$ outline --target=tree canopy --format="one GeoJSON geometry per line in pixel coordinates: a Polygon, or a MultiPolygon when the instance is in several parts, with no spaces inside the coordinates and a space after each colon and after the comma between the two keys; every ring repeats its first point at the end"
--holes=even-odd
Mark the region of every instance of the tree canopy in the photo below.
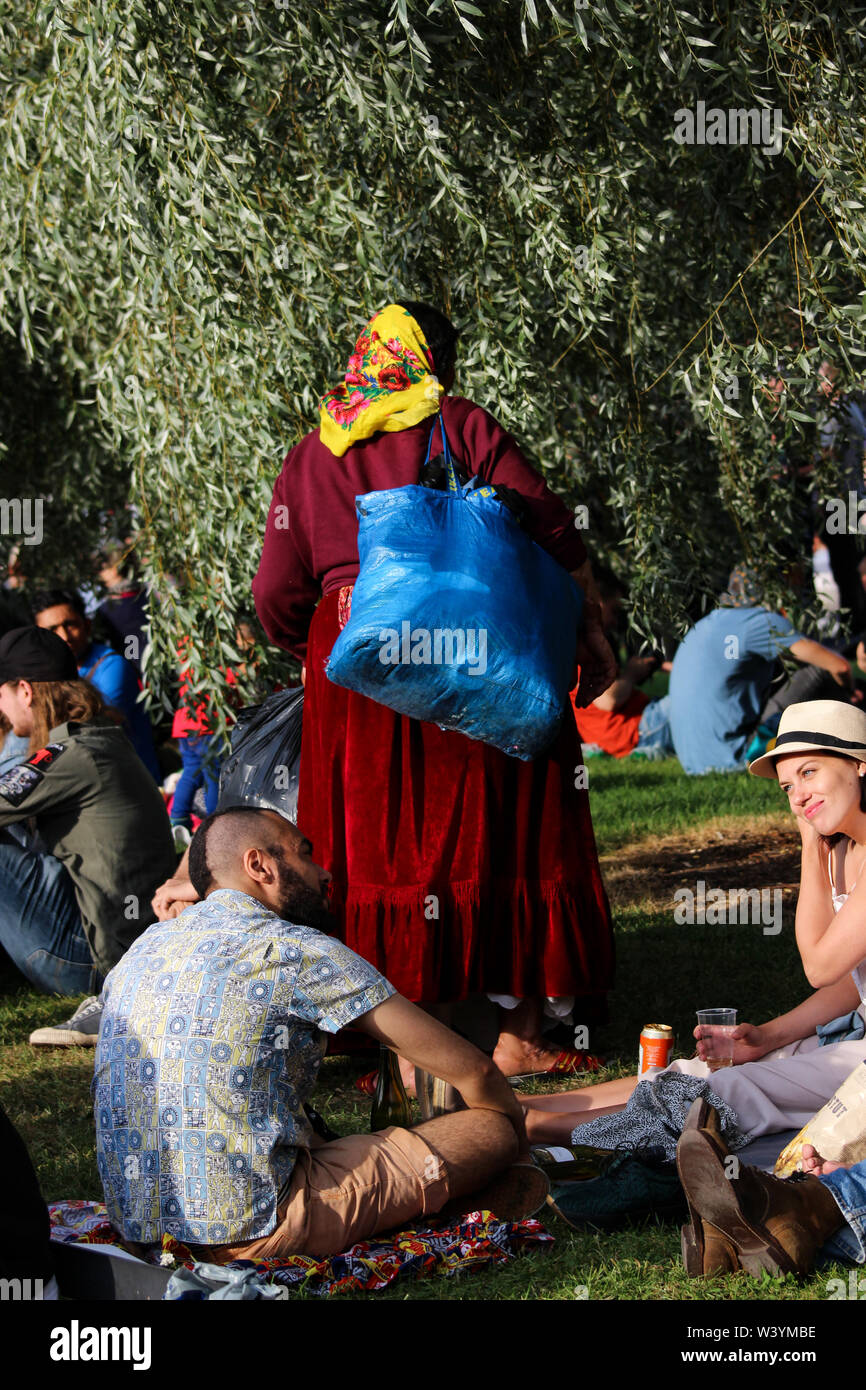
{"type": "MultiPolygon", "coordinates": [[[[9,0],[0,21],[0,252],[0,351],[6,388],[0,407],[3,494],[45,498],[44,542],[24,559],[41,576],[72,572],[130,504],[148,574],[159,596],[149,674],[158,692],[183,634],[192,634],[204,691],[223,688],[218,666],[234,659],[234,617],[249,601],[273,481],[285,451],[316,423],[318,397],[341,376],[358,327],[383,303],[408,296],[443,306],[461,328],[458,389],[498,415],[564,498],[587,509],[587,546],[629,579],[636,632],[655,641],[676,635],[717,589],[732,561],[745,558],[776,587],[799,532],[797,464],[814,458],[817,367],[826,357],[856,384],[864,354],[866,8],[841,4],[644,0],[553,3],[548,0],[325,0],[311,8],[283,0],[9,0]]],[[[839,469],[824,461],[811,482],[829,497],[845,485],[839,469]]]]}

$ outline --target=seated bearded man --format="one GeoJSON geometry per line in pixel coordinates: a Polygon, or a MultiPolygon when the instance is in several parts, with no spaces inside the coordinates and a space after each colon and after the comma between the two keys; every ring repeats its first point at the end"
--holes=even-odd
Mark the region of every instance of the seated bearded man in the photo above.
{"type": "Polygon", "coordinates": [[[110,1219],[124,1238],[138,1247],[159,1243],[164,1233],[184,1241],[208,1262],[299,1253],[322,1257],[342,1251],[361,1239],[441,1209],[450,1199],[463,1197],[466,1211],[482,1202],[507,1219],[523,1216],[543,1202],[546,1179],[529,1164],[522,1111],[507,1081],[488,1057],[399,995],[373,967],[328,934],[327,874],[312,861],[312,847],[295,826],[275,812],[244,807],[215,813],[203,822],[190,845],[189,872],[201,901],[145,931],[106,979],[94,1085],[98,1162],[110,1219]],[[457,1088],[467,1108],[408,1129],[396,1128],[325,1141],[314,1133],[306,1110],[325,1051],[326,1036],[351,1024],[457,1088]]]}

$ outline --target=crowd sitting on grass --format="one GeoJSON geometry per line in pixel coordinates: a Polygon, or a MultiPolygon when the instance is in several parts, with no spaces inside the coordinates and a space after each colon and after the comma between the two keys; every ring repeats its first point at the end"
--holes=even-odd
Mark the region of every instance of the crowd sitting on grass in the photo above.
{"type": "MultiPolygon", "coordinates": [[[[137,1248],[174,1233],[216,1264],[246,1254],[327,1253],[478,1192],[516,1219],[537,1209],[546,1181],[530,1162],[528,1144],[580,1144],[590,1120],[622,1111],[638,1078],[518,1102],[490,1059],[398,995],[381,975],[329,935],[325,882],[300,831],[271,810],[209,813],[178,869],[164,803],[98,691],[82,677],[74,645],[79,608],[56,591],[38,612],[43,622],[0,639],[0,709],[32,757],[9,770],[0,785],[7,803],[0,859],[7,879],[2,944],[25,975],[42,990],[90,995],[69,1023],[32,1034],[35,1045],[100,1044],[95,1085],[99,1164],[114,1225],[137,1248]],[[410,1063],[448,1083],[467,1109],[434,1118],[410,1132],[325,1140],[314,1133],[304,1111],[324,1049],[324,1035],[348,1025],[395,1048],[410,1063]],[[158,1064],[142,1090],[137,1072],[111,1070],[113,1031],[139,1036],[155,1059],[168,1047],[196,1056],[195,1105],[176,1105],[175,1149],[184,1152],[184,1174],[162,1174],[160,1143],[142,1127],[155,1097],[162,1115],[177,1087],[167,1078],[163,1097],[158,1064]],[[250,1063],[279,1099],[283,1049],[293,1060],[294,1103],[273,1113],[286,1155],[264,1144],[249,1087],[250,1063]],[[249,1107],[250,1129],[229,1185],[207,1181],[206,1152],[228,1144],[217,1120],[221,1108],[249,1107]],[[208,958],[222,932],[220,992],[227,1014],[240,1007],[252,1031],[241,1059],[203,1042],[222,1030],[208,958]],[[379,1191],[375,1202],[319,1202],[322,1189],[379,1191]],[[22,865],[40,872],[40,893],[19,902],[22,865]],[[137,1133],[136,1181],[125,1166],[130,1126],[137,1133]],[[129,1087],[121,1108],[107,1104],[109,1084],[129,1087]],[[168,1018],[185,1020],[177,1038],[162,1034],[168,1018]],[[184,1011],[174,1011],[172,992],[183,978],[184,1011]],[[119,882],[136,911],[120,910],[119,882]],[[206,1101],[229,1087],[211,1115],[206,1101]]],[[[866,763],[866,714],[837,700],[786,705],[773,749],[752,763],[752,772],[780,776],[804,838],[804,881],[797,929],[805,967],[818,992],[783,1018],[736,1030],[735,1067],[712,1078],[712,1097],[728,1103],[748,1137],[803,1124],[866,1052],[862,1034],[821,1048],[814,1028],[864,1006],[863,941],[858,928],[860,863],[866,856],[866,814],[860,802],[866,763]],[[817,905],[828,920],[808,938],[817,905]]],[[[863,1259],[863,1232],[852,1214],[864,1175],[807,1153],[807,1181],[788,1186],[744,1165],[737,1184],[727,1178],[725,1134],[710,1101],[703,1097],[686,1116],[677,1161],[691,1216],[682,1234],[688,1273],[702,1276],[743,1269],[805,1272],[822,1247],[863,1259]]],[[[701,1039],[695,1061],[672,1063],[671,1073],[708,1077],[701,1039]]],[[[806,639],[784,632],[790,648],[806,639]]]]}
{"type": "MultiPolygon", "coordinates": [[[[148,1246],[165,1232],[184,1240],[209,1262],[300,1252],[325,1255],[412,1217],[443,1210],[451,1198],[487,1202],[516,1219],[538,1208],[547,1183],[529,1161],[529,1143],[591,1143],[591,1117],[618,1115],[639,1078],[518,1101],[488,1058],[403,998],[369,965],[329,936],[325,873],[312,862],[310,842],[274,811],[219,811],[200,826],[187,856],[195,906],[165,901],[165,920],[149,928],[114,970],[103,992],[105,1010],[94,1086],[100,1169],[113,1222],[129,1241],[148,1246]],[[303,1112],[324,1050],[324,1034],[352,1024],[452,1086],[454,1109],[416,1128],[328,1141],[316,1138],[303,1112]],[[143,1085],[138,1065],[114,1064],[113,1036],[140,1038],[153,1062],[143,1085]],[[221,1116],[232,1113],[231,1172],[217,1177],[206,1155],[227,1150],[228,1138],[221,1116]],[[154,1127],[156,1114],[169,1125],[171,1157],[154,1127]],[[132,1177],[128,1160],[131,1132],[137,1137],[132,1177]],[[183,1072],[184,1100],[175,1099],[175,1077],[183,1072]]],[[[762,1025],[739,1025],[732,1068],[711,1072],[706,1039],[698,1029],[698,1058],[674,1063],[647,1083],[658,1087],[666,1075],[706,1080],[702,1097],[684,1088],[677,1166],[691,1216],[681,1235],[685,1269],[696,1278],[740,1271],[805,1274],[819,1255],[866,1260],[866,1164],[836,1166],[809,1149],[797,1180],[780,1180],[743,1163],[732,1177],[723,1125],[715,1106],[735,1117],[739,1140],[803,1125],[866,1055],[861,1019],[866,1003],[866,875],[866,714],[834,701],[789,706],[773,749],[752,764],[754,775],[776,776],[788,797],[804,843],[797,934],[804,970],[817,991],[789,1014],[762,1025]],[[820,1039],[815,1029],[851,1012],[850,1036],[820,1039]]],[[[569,1189],[568,1217],[593,1210],[592,1182],[569,1189]]]]}
{"type": "MultiPolygon", "coordinates": [[[[590,1222],[606,1201],[624,1215],[665,1208],[664,1192],[686,1193],[682,1254],[688,1275],[804,1273],[821,1253],[866,1261],[866,1165],[837,1165],[808,1148],[797,1180],[778,1180],[744,1163],[732,1177],[729,1161],[748,1141],[804,1124],[866,1055],[866,724],[851,665],[866,672],[866,645],[827,619],[817,642],[768,605],[749,573],[736,569],[716,609],[696,621],[668,661],[631,655],[616,669],[606,638],[626,593],[612,574],[595,576],[569,512],[487,411],[449,392],[456,372],[456,329],[439,312],[410,300],[381,310],[358,339],[344,380],[322,399],[322,424],[294,449],[275,487],[273,509],[288,505],[293,530],[269,523],[254,591],[266,633],[307,664],[300,819],[252,805],[221,807],[211,702],[198,699],[187,640],[178,647],[179,700],[169,740],[157,740],[141,700],[145,599],[114,550],[99,557],[115,644],[95,641],[87,604],[68,587],[35,588],[10,566],[7,602],[32,616],[0,636],[0,711],[8,727],[0,768],[0,945],[36,989],[86,997],[67,1021],[32,1033],[34,1046],[94,1046],[97,1161],[112,1225],[131,1250],[146,1255],[171,1235],[208,1263],[300,1253],[323,1256],[413,1219],[484,1206],[513,1221],[539,1210],[550,1188],[532,1145],[582,1145],[604,1156],[596,1177],[549,1194],[565,1219],[590,1222]],[[579,754],[575,726],[589,752],[628,758],[676,756],[687,775],[743,770],[780,781],[803,839],[796,934],[805,975],[816,992],[784,1016],[735,1030],[733,1066],[713,1071],[705,1033],[696,1030],[697,1057],[675,1061],[642,1083],[636,1076],[548,1096],[517,1096],[509,1082],[523,1060],[533,1077],[588,1071],[596,1064],[584,1051],[551,1049],[541,1030],[572,1013],[579,981],[585,1002],[603,1008],[612,957],[609,909],[595,854],[588,799],[563,772],[579,754]],[[526,526],[586,591],[577,651],[582,676],[556,752],[518,767],[499,751],[408,719],[325,681],[324,657],[348,619],[357,561],[356,492],[414,477],[445,423],[464,441],[471,472],[524,498],[526,526]],[[422,1105],[422,1124],[336,1138],[323,1131],[309,1105],[329,1036],[350,1028],[397,1053],[422,1105]],[[499,1009],[500,1036],[491,1058],[447,1025],[453,1003],[480,991],[499,1009]],[[405,926],[436,874],[457,929],[435,913],[425,938],[405,926]],[[168,756],[183,766],[170,814],[160,790],[168,756]],[[363,366],[371,413],[345,413],[363,366]],[[386,339],[413,405],[395,404],[395,365],[377,347],[386,339]],[[663,665],[669,690],[651,700],[639,690],[663,665]],[[412,954],[414,992],[394,984],[412,954]],[[329,871],[317,867],[308,834],[317,837],[329,871]],[[476,956],[498,983],[477,983],[476,956]],[[195,795],[204,794],[204,818],[194,831],[195,795]],[[461,878],[455,844],[475,867],[461,878]],[[429,978],[448,979],[434,998],[424,991],[429,978]],[[384,865],[386,837],[404,848],[384,865]]],[[[823,546],[851,593],[857,548],[823,546]]],[[[239,626],[237,645],[251,651],[256,633],[239,626]]]]}
{"type": "MultiPolygon", "coordinates": [[[[787,705],[816,699],[861,700],[861,693],[855,692],[852,665],[842,652],[797,632],[785,614],[769,609],[753,576],[739,567],[733,571],[717,608],[695,624],[677,647],[672,663],[637,655],[626,660],[613,684],[586,709],[574,711],[585,751],[617,757],[657,757],[675,754],[688,775],[739,770],[767,746],[787,705]],[[670,673],[667,694],[651,700],[639,689],[660,667],[670,673]],[[794,657],[800,667],[791,675],[783,670],[781,656],[794,657]]],[[[598,580],[607,627],[614,632],[626,589],[610,574],[601,574],[598,580]]],[[[855,641],[855,670],[866,674],[866,652],[861,641],[855,641]]]]}
{"type": "MultiPolygon", "coordinates": [[[[299,829],[273,811],[236,809],[207,816],[188,851],[188,877],[177,876],[165,810],[152,784],[92,687],[81,681],[69,646],[45,628],[24,628],[0,640],[0,706],[15,732],[51,751],[43,764],[23,764],[2,782],[0,795],[16,806],[3,819],[6,827],[34,819],[47,844],[44,898],[31,907],[26,926],[33,952],[22,954],[15,866],[39,852],[9,839],[1,857],[8,883],[3,943],[23,972],[42,988],[72,992],[103,987],[100,1007],[77,1021],[82,1041],[99,1041],[94,1087],[99,1166],[113,1225],[140,1252],[167,1233],[185,1241],[209,1262],[299,1252],[324,1255],[419,1216],[485,1203],[515,1220],[539,1208],[548,1182],[530,1160],[529,1143],[582,1143],[588,1120],[621,1111],[638,1078],[520,1102],[489,1058],[396,993],[385,978],[329,934],[326,881],[299,829]],[[410,1063],[448,1083],[460,1108],[405,1131],[326,1139],[313,1132],[306,1110],[329,1033],[349,1025],[399,1051],[410,1063]],[[146,903],[157,875],[156,913],[135,915],[121,937],[109,877],[120,862],[126,890],[144,872],[138,897],[146,903]],[[113,1061],[113,1037],[138,1038],[151,1069],[113,1061]],[[207,1155],[228,1151],[231,1137],[232,1171],[220,1179],[207,1155]],[[79,808],[59,837],[54,826],[59,806],[79,808]],[[84,843],[89,898],[74,872],[84,843]],[[103,855],[109,878],[99,898],[92,890],[103,868],[93,855],[103,855]],[[220,1116],[234,1115],[230,1137],[220,1116]],[[56,973],[37,972],[34,956],[56,973]],[[52,854],[62,871],[51,879],[52,854]],[[94,767],[103,778],[94,795],[94,767]]],[[[863,1034],[822,1047],[813,1029],[864,1005],[866,940],[861,929],[861,860],[866,860],[866,714],[836,701],[797,704],[784,711],[774,748],[751,764],[754,774],[779,777],[803,838],[803,879],[797,928],[804,969],[818,991],[784,1018],[737,1028],[733,1068],[711,1075],[700,1037],[695,1062],[673,1062],[668,1073],[711,1078],[709,1094],[695,1101],[684,1120],[676,1161],[691,1216],[682,1236],[684,1265],[696,1278],[738,1271],[806,1272],[820,1253],[866,1259],[862,1217],[866,1165],[835,1165],[807,1150],[801,1181],[787,1184],[745,1164],[731,1181],[724,1130],[711,1101],[728,1103],[747,1136],[803,1124],[866,1053],[863,1034]]],[[[35,1043],[73,1041],[50,1029],[35,1043]]]]}
{"type": "MultiPolygon", "coordinates": [[[[639,1078],[519,1101],[489,1058],[396,993],[382,975],[330,935],[324,874],[298,828],[271,810],[210,811],[179,868],[163,801],[96,687],[79,674],[88,631],[74,597],[54,590],[37,609],[38,624],[0,638],[0,708],[29,755],[0,781],[5,888],[1,943],[24,974],[44,991],[90,995],[69,1023],[32,1034],[35,1045],[99,1044],[95,1088],[99,1167],[114,1225],[139,1250],[172,1233],[214,1264],[248,1255],[327,1254],[406,1220],[482,1199],[516,1219],[537,1209],[548,1185],[530,1159],[529,1144],[582,1144],[591,1120],[624,1110],[639,1078]],[[305,1112],[328,1034],[348,1025],[396,1049],[412,1065],[449,1084],[459,1108],[410,1130],[327,1140],[314,1132],[305,1112]],[[246,1114],[247,1139],[232,1130],[233,1176],[222,1183],[209,1177],[208,1152],[228,1149],[220,1112],[246,1114]],[[111,1066],[114,1033],[139,1037],[155,1060],[153,1075],[111,1066]],[[185,1164],[162,1172],[163,1142],[146,1128],[154,1105],[177,1116],[165,1130],[185,1164]],[[183,1071],[194,1103],[174,1103],[176,1067],[166,1067],[164,1093],[158,1060],[167,1050],[198,1065],[183,1071]],[[249,1033],[240,1052],[208,1043],[239,1008],[249,1033]],[[272,1143],[264,1140],[250,1079],[254,1070],[274,1101],[272,1143]],[[24,900],[18,886],[36,865],[40,891],[24,900]],[[129,1130],[136,1134],[135,1178],[129,1177],[129,1130]],[[121,1106],[109,1104],[109,1087],[125,1090],[121,1106]],[[291,1059],[292,1086],[283,1089],[285,1059],[291,1059]]],[[[866,1181],[863,1164],[848,1169],[807,1151],[802,1182],[787,1185],[745,1164],[736,1183],[728,1178],[725,1132],[711,1101],[725,1101],[748,1137],[803,1125],[866,1052],[862,1027],[822,1048],[815,1029],[866,1008],[866,939],[859,928],[862,859],[866,863],[866,715],[841,699],[787,703],[775,693],[780,720],[774,744],[749,770],[779,778],[804,839],[798,935],[805,971],[818,991],[789,1014],[762,1025],[739,1025],[732,1069],[712,1075],[700,1036],[695,1061],[675,1061],[667,1073],[711,1079],[710,1091],[685,1114],[677,1159],[691,1219],[683,1231],[684,1266],[695,1277],[737,1271],[805,1272],[821,1251],[866,1259],[856,1200],[866,1181]]],[[[769,634],[809,665],[788,684],[795,691],[816,689],[822,668],[838,680],[845,660],[784,628],[785,620],[747,599],[741,649],[772,662],[769,634]],[[761,642],[747,635],[763,623],[761,642]]]]}

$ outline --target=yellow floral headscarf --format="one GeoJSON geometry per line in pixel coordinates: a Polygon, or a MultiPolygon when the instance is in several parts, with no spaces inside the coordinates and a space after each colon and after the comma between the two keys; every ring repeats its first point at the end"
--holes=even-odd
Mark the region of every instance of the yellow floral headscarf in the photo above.
{"type": "Polygon", "coordinates": [[[432,355],[419,325],[408,311],[399,305],[391,304],[372,317],[357,340],[343,381],[322,398],[320,413],[320,438],[334,455],[342,456],[349,448],[379,431],[401,431],[438,412],[443,389],[431,369],[432,355]]]}

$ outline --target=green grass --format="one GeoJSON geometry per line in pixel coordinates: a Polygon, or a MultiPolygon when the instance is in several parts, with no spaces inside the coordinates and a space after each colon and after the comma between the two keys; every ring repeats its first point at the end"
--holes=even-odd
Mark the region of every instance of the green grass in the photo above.
{"type": "MultiPolygon", "coordinates": [[[[737,1004],[741,1017],[755,1022],[792,1007],[807,991],[788,918],[779,936],[764,936],[760,926],[676,926],[670,912],[649,912],[638,905],[616,913],[617,977],[611,1000],[611,1022],[593,1034],[590,1045],[610,1060],[602,1080],[634,1071],[640,1026],[654,1018],[671,1023],[686,1055],[697,1006],[721,1002],[737,1004]]],[[[741,1277],[706,1282],[687,1280],[679,1260],[679,1226],[650,1223],[610,1234],[578,1233],[551,1216],[552,1249],[523,1256],[507,1267],[452,1280],[428,1279],[383,1292],[378,1299],[569,1300],[585,1297],[608,1300],[826,1299],[826,1279],[848,1275],[835,1265],[799,1283],[793,1279],[756,1281],[741,1277]]],[[[0,974],[0,1018],[5,1044],[0,1055],[0,1100],[27,1143],[47,1201],[62,1197],[102,1198],[95,1162],[93,1122],[89,1091],[93,1057],[91,1051],[32,1050],[25,1040],[34,1027],[69,1016],[71,1001],[47,998],[30,989],[10,968],[0,974]]],[[[628,765],[593,759],[589,767],[593,814],[602,852],[648,836],[692,829],[719,816],[753,818],[782,810],[775,785],[738,775],[687,779],[674,761],[628,765]]],[[[340,1133],[365,1130],[369,1122],[369,1102],[352,1085],[362,1066],[337,1058],[324,1062],[315,1104],[340,1133]]],[[[532,1089],[569,1089],[565,1083],[536,1085],[532,1089]]]]}
{"type": "Polygon", "coordinates": [[[588,758],[586,766],[597,840],[601,849],[611,850],[648,836],[690,831],[702,824],[719,817],[747,818],[787,812],[787,803],[775,781],[749,776],[746,772],[714,773],[699,777],[686,777],[675,758],[652,761],[641,759],[618,760],[603,756],[588,758]]]}

